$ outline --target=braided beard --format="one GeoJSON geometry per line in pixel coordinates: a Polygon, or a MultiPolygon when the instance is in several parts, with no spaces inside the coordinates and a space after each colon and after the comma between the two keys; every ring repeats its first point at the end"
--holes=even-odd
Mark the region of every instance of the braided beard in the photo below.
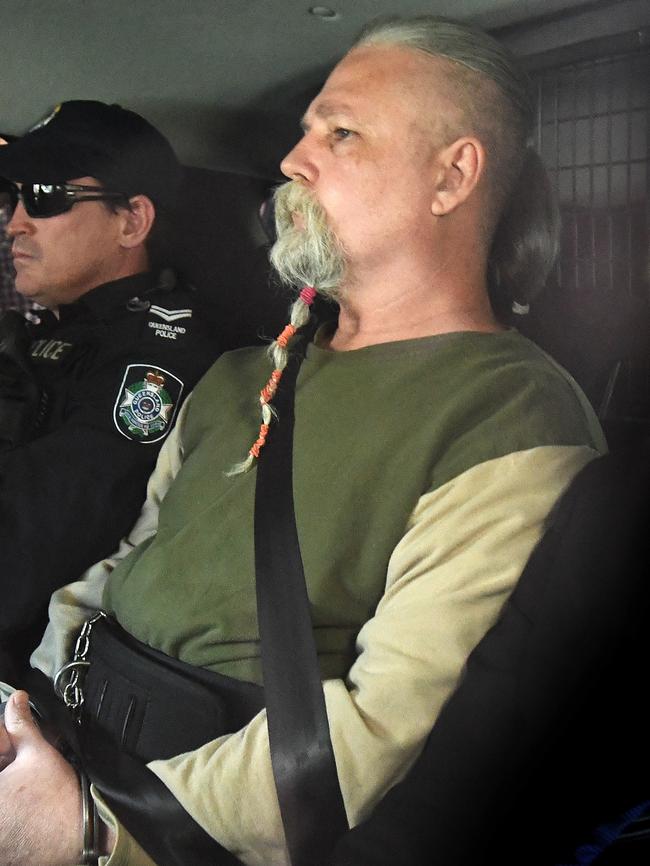
{"type": "Polygon", "coordinates": [[[322,295],[336,300],[340,295],[340,285],[346,269],[346,258],[341,243],[328,225],[325,212],[301,184],[295,181],[289,181],[278,188],[274,195],[277,239],[270,252],[270,261],[282,282],[294,286],[312,285],[322,295]],[[300,217],[302,224],[299,228],[294,225],[293,214],[300,217]]]}

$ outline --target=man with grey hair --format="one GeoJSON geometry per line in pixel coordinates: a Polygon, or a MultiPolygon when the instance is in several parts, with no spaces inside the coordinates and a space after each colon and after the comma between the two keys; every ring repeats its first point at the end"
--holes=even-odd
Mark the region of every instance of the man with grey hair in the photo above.
{"type": "MultiPolygon", "coordinates": [[[[502,317],[513,301],[523,304],[546,274],[554,245],[553,207],[529,188],[541,165],[526,141],[532,113],[523,76],[498,43],[471,28],[429,17],[371,27],[336,67],[304,116],[304,136],[281,164],[289,181],[276,195],[278,235],[271,259],[283,279],[300,289],[289,323],[266,354],[254,348],[224,355],[197,386],[161,454],[142,516],[119,551],[52,597],[49,628],[31,664],[51,679],[74,656],[57,681],[68,703],[81,709],[81,734],[99,730],[106,749],[122,749],[109,787],[94,775],[93,796],[108,831],[98,847],[115,864],[242,862],[262,866],[326,862],[328,853],[314,845],[301,862],[288,852],[278,794],[277,765],[264,706],[205,730],[193,746],[173,738],[208,713],[191,705],[177,684],[138,692],[135,660],[154,651],[163,684],[180,671],[216,677],[227,708],[243,705],[263,680],[255,589],[254,510],[277,507],[274,487],[261,498],[254,484],[286,415],[277,404],[292,370],[293,347],[317,291],[337,298],[339,319],[319,327],[296,376],[293,463],[295,516],[329,728],[345,812],[351,825],[360,822],[414,762],[439,712],[458,682],[468,655],[496,619],[542,531],[545,515],[577,471],[606,447],[598,424],[574,382],[533,345],[505,326],[502,317]],[[127,769],[135,761],[146,767],[148,783],[131,784],[127,769]],[[532,197],[532,210],[518,207],[521,194],[532,197]]],[[[24,690],[9,698],[2,741],[7,765],[0,775],[0,860],[51,866],[76,862],[81,848],[80,797],[88,814],[87,786],[30,721],[24,690]],[[17,834],[24,840],[19,856],[10,847],[17,834]]],[[[313,804],[304,800],[305,825],[313,804]]]]}

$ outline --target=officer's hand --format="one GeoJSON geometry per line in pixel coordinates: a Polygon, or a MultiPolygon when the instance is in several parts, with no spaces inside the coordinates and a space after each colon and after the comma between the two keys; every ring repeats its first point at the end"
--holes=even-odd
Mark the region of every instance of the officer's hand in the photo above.
{"type": "Polygon", "coordinates": [[[26,692],[20,690],[11,696],[6,706],[4,724],[0,732],[0,741],[6,750],[7,742],[16,757],[0,772],[0,862],[5,866],[66,866],[79,862],[82,844],[81,796],[76,772],[57,750],[46,741],[32,717],[26,692]]]}

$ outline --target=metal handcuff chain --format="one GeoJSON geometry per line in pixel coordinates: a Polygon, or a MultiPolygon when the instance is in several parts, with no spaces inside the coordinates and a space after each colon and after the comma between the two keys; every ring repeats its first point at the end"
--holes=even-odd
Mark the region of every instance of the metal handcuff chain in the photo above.
{"type": "MultiPolygon", "coordinates": [[[[90,664],[87,657],[90,649],[90,639],[93,626],[99,620],[108,616],[101,610],[84,622],[76,641],[72,660],[63,665],[55,675],[53,684],[55,693],[63,702],[77,724],[81,724],[81,710],[84,704],[83,681],[85,673],[90,664]]],[[[72,757],[71,762],[77,771],[79,777],[82,817],[82,846],[81,863],[85,866],[97,866],[102,852],[99,845],[99,838],[101,823],[90,788],[91,782],[83,767],[72,757]]]]}
{"type": "Polygon", "coordinates": [[[56,674],[53,683],[55,693],[63,702],[79,725],[81,721],[81,710],[84,703],[83,684],[84,674],[90,664],[87,658],[90,648],[90,637],[94,623],[107,616],[106,612],[100,610],[91,618],[85,621],[77,638],[72,659],[61,667],[56,674]],[[65,682],[65,676],[69,674],[69,680],[65,682]]]}

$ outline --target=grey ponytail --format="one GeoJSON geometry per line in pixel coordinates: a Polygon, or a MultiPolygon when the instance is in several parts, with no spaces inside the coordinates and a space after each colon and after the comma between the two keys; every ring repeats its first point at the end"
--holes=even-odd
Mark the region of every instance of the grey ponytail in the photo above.
{"type": "Polygon", "coordinates": [[[529,146],[518,178],[499,220],[493,238],[488,261],[488,281],[491,301],[496,314],[501,318],[509,318],[511,311],[521,314],[526,313],[529,304],[544,286],[557,257],[559,246],[560,217],[557,200],[542,160],[535,150],[529,146]]]}

